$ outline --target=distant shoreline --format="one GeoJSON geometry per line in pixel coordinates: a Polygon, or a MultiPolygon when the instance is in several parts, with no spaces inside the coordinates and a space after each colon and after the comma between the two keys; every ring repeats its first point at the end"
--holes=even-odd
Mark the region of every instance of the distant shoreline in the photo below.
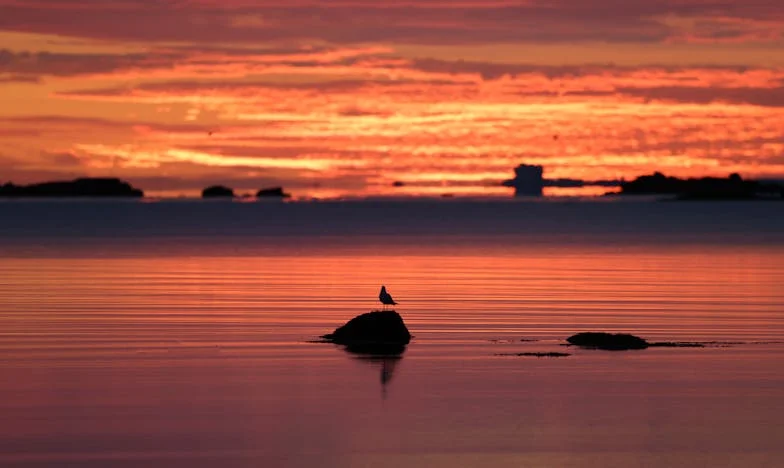
{"type": "Polygon", "coordinates": [[[82,178],[69,181],[57,181],[26,185],[17,185],[10,183],[0,186],[0,197],[17,198],[38,198],[42,197],[61,198],[79,198],[83,197],[98,198],[110,197],[119,198],[144,198],[144,191],[134,188],[131,184],[116,178],[82,178]]]}
{"type": "Polygon", "coordinates": [[[142,199],[146,201],[175,200],[200,200],[244,202],[267,200],[305,202],[350,201],[379,201],[402,202],[458,200],[492,202],[513,201],[577,201],[578,202],[641,199],[648,201],[784,201],[784,185],[774,182],[766,182],[742,179],[737,173],[725,178],[709,177],[682,179],[657,173],[641,176],[631,181],[621,181],[619,191],[595,193],[556,192],[548,194],[537,191],[537,195],[521,196],[516,192],[515,197],[494,192],[463,194],[457,193],[411,194],[399,193],[362,195],[346,194],[320,197],[304,194],[294,197],[279,186],[262,188],[252,193],[237,193],[233,188],[217,185],[210,186],[199,192],[195,190],[189,194],[164,191],[147,193],[125,181],[115,178],[81,178],[69,181],[56,181],[25,185],[9,183],[0,186],[0,200],[18,200],[119,199],[142,199]]]}
{"type": "Polygon", "coordinates": [[[0,196],[0,204],[53,203],[108,203],[155,204],[159,203],[174,204],[188,204],[195,203],[209,205],[229,204],[234,205],[294,204],[298,205],[311,204],[415,204],[452,205],[456,204],[501,205],[600,204],[643,204],[674,203],[679,204],[691,202],[696,203],[746,203],[755,202],[764,203],[784,201],[784,199],[770,198],[736,199],[728,198],[700,199],[680,198],[673,196],[651,195],[613,195],[606,196],[546,196],[530,198],[491,196],[483,197],[474,196],[452,197],[416,196],[381,196],[359,197],[270,199],[252,197],[238,198],[204,198],[197,196],[164,196],[146,195],[142,197],[110,196],[35,196],[31,197],[19,196],[0,196]]]}
{"type": "Polygon", "coordinates": [[[677,201],[779,201],[784,200],[784,185],[773,183],[767,183],[751,180],[744,180],[739,174],[733,173],[726,178],[708,177],[683,179],[672,177],[657,172],[651,175],[640,176],[632,181],[621,183],[621,191],[612,196],[630,197],[644,195],[657,195],[677,201]]]}

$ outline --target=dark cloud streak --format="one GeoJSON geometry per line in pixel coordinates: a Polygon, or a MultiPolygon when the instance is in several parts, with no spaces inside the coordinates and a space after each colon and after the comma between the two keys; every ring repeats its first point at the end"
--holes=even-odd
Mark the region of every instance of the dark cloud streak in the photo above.
{"type": "MultiPolygon", "coordinates": [[[[742,21],[784,21],[782,8],[769,1],[744,2],[687,0],[653,1],[588,0],[579,2],[563,0],[526,4],[522,2],[463,2],[459,4],[433,1],[405,2],[370,0],[345,2],[319,1],[281,3],[269,1],[249,2],[240,1],[204,2],[125,1],[121,3],[98,1],[69,2],[70,8],[60,2],[39,2],[28,5],[19,1],[0,0],[4,13],[0,18],[0,29],[106,39],[145,41],[183,41],[208,44],[216,42],[252,43],[256,42],[317,39],[338,43],[382,42],[432,44],[484,44],[504,42],[533,42],[558,43],[570,41],[657,42],[683,35],[662,19],[671,17],[726,18],[742,21]]],[[[744,34],[730,26],[708,21],[700,24],[707,36],[725,37],[744,34]]]]}

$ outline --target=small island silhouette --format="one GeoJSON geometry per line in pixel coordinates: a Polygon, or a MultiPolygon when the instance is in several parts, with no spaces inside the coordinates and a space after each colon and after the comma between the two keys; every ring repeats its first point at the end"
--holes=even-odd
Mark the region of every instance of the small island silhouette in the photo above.
{"type": "MultiPolygon", "coordinates": [[[[214,185],[204,188],[202,191],[202,198],[234,198],[237,196],[233,188],[221,185],[214,185]]],[[[268,188],[262,188],[256,192],[256,197],[260,199],[272,199],[276,198],[283,199],[290,198],[292,195],[284,191],[283,187],[272,187],[268,188]]]]}
{"type": "Polygon", "coordinates": [[[218,185],[214,185],[206,188],[202,192],[202,198],[235,198],[235,193],[233,189],[225,186],[218,185]]]}
{"type": "Polygon", "coordinates": [[[128,197],[139,198],[144,196],[144,192],[117,178],[81,178],[70,181],[57,181],[26,185],[16,185],[10,182],[0,186],[0,197],[128,197]]]}
{"type": "Polygon", "coordinates": [[[631,181],[621,183],[621,192],[608,194],[624,196],[635,195],[657,195],[672,196],[678,200],[784,200],[784,186],[773,183],[767,183],[751,180],[744,180],[738,173],[733,173],[726,178],[708,177],[683,179],[667,176],[659,172],[653,174],[641,176],[631,181]]]}
{"type": "Polygon", "coordinates": [[[256,194],[257,198],[290,198],[292,194],[286,193],[282,187],[272,187],[270,188],[263,188],[259,190],[256,194]]]}
{"type": "MultiPolygon", "coordinates": [[[[10,182],[0,185],[0,197],[9,198],[68,198],[72,197],[109,198],[113,197],[132,198],[141,198],[145,196],[144,191],[134,187],[129,183],[118,178],[108,177],[83,177],[68,181],[50,181],[25,185],[20,185],[10,182]]],[[[233,198],[238,197],[232,188],[221,185],[213,185],[203,189],[201,193],[202,198],[233,198]]],[[[292,196],[281,187],[270,187],[257,190],[256,197],[260,199],[286,199],[292,196]]]]}

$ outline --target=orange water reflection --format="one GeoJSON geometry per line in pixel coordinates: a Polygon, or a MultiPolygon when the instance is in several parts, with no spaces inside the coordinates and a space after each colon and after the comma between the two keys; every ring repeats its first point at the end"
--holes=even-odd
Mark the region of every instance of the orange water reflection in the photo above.
{"type": "Polygon", "coordinates": [[[608,461],[665,460],[674,464],[719,463],[727,446],[743,464],[760,459],[782,462],[780,421],[784,384],[778,367],[782,358],[784,250],[774,247],[639,247],[486,245],[478,247],[423,246],[400,255],[374,253],[384,242],[364,250],[335,251],[331,254],[284,251],[269,255],[104,256],[100,258],[0,258],[0,352],[0,412],[6,422],[0,429],[0,461],[5,466],[39,465],[124,466],[142,460],[150,467],[186,467],[207,461],[242,466],[346,466],[452,466],[470,459],[481,465],[604,466],[608,461]],[[380,283],[388,286],[415,338],[399,362],[364,362],[331,345],[306,343],[356,314],[375,308],[380,283]],[[631,331],[652,339],[767,341],[725,348],[657,350],[611,353],[568,349],[572,356],[557,359],[501,357],[496,353],[563,350],[558,343],[571,332],[590,329],[631,331]]]}
{"type": "Polygon", "coordinates": [[[378,305],[376,298],[378,284],[386,284],[401,301],[400,309],[421,332],[444,334],[484,332],[556,335],[592,326],[688,336],[769,336],[781,330],[780,304],[784,302],[781,288],[783,251],[764,249],[740,249],[728,252],[724,247],[643,252],[638,249],[542,248],[486,249],[474,254],[407,254],[402,256],[349,254],[333,256],[201,257],[89,259],[4,259],[0,264],[5,279],[0,294],[11,307],[5,314],[11,330],[23,331],[34,322],[57,333],[99,322],[110,328],[106,334],[84,336],[102,342],[111,341],[112,333],[157,326],[147,330],[154,339],[165,341],[164,335],[207,331],[200,328],[178,329],[177,324],[207,322],[228,327],[228,340],[253,340],[241,330],[249,323],[259,327],[302,326],[302,333],[314,333],[378,305]],[[121,330],[110,329],[125,324],[121,330]]]}

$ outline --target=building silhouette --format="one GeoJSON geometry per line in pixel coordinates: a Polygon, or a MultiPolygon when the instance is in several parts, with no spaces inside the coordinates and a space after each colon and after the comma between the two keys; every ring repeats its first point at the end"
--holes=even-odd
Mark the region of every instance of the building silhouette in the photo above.
{"type": "Polygon", "coordinates": [[[543,166],[522,164],[514,168],[515,176],[513,179],[505,181],[502,185],[515,188],[515,197],[526,196],[542,196],[544,184],[543,171],[543,166]]]}

